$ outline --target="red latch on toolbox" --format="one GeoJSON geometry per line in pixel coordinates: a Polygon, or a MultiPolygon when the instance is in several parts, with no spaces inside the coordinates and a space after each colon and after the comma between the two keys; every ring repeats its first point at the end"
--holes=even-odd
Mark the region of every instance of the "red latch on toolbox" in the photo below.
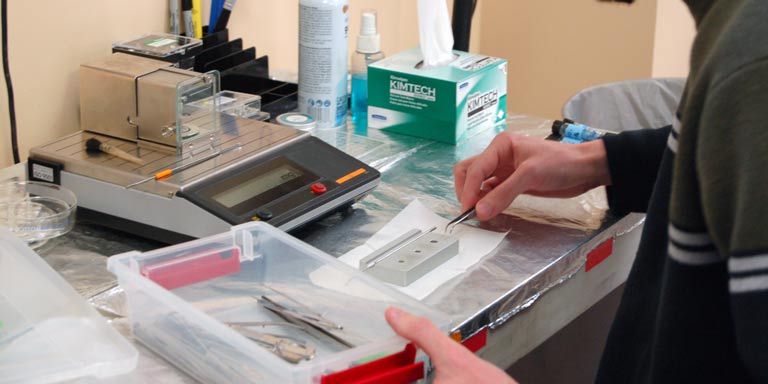
{"type": "Polygon", "coordinates": [[[614,239],[615,238],[611,237],[590,252],[588,253],[586,262],[585,271],[588,272],[593,268],[609,257],[612,253],[614,239]]]}
{"type": "Polygon", "coordinates": [[[424,378],[424,371],[423,362],[415,363],[416,347],[412,344],[407,344],[403,351],[342,371],[327,375],[321,378],[321,384],[372,384],[376,383],[389,384],[407,384],[424,378]]]}

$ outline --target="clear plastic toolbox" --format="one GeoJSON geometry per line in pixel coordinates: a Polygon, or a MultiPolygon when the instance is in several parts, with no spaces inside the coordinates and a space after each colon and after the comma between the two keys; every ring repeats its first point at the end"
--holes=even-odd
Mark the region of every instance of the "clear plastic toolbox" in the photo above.
{"type": "Polygon", "coordinates": [[[131,372],[137,365],[138,351],[113,328],[52,268],[23,242],[6,231],[0,230],[0,384],[13,383],[50,383],[68,380],[81,380],[87,377],[105,378],[131,372]]]}
{"type": "Polygon", "coordinates": [[[451,326],[448,317],[348,266],[328,255],[265,223],[249,223],[231,228],[230,232],[146,253],[132,252],[111,257],[107,268],[114,273],[127,296],[129,314],[135,336],[144,344],[202,382],[221,383],[336,383],[365,374],[384,375],[424,368],[417,362],[411,365],[415,350],[394,334],[385,321],[384,312],[387,307],[396,306],[430,319],[447,332],[451,326]],[[317,279],[334,279],[343,289],[324,288],[316,284],[317,279]],[[394,368],[389,364],[398,359],[394,368]]]}

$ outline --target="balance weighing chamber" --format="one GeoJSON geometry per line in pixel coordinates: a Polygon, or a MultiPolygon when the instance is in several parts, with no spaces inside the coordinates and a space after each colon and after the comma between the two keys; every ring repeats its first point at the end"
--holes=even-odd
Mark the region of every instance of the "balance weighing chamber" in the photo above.
{"type": "Polygon", "coordinates": [[[354,203],[378,185],[381,176],[377,170],[303,131],[242,117],[258,106],[257,97],[219,90],[218,72],[202,74],[170,67],[168,63],[140,57],[117,53],[102,60],[82,65],[80,71],[81,130],[30,150],[28,179],[61,184],[78,196],[80,215],[104,225],[168,243],[173,243],[226,231],[231,225],[252,221],[264,221],[285,231],[290,231],[354,203]],[[106,153],[86,150],[86,142],[93,138],[126,152],[141,160],[126,161],[106,153]]]}

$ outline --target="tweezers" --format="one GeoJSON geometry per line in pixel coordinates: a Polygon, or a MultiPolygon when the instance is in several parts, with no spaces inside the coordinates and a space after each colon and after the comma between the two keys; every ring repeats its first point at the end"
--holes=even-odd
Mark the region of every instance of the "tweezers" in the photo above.
{"type": "Polygon", "coordinates": [[[321,328],[328,329],[343,329],[343,326],[340,325],[326,319],[319,314],[307,312],[301,312],[297,310],[293,310],[263,295],[259,298],[257,298],[257,302],[266,308],[282,314],[288,315],[311,325],[316,325],[321,328]]]}
{"type": "Polygon", "coordinates": [[[332,333],[330,330],[333,329],[339,330],[344,328],[341,325],[331,322],[319,315],[308,315],[294,311],[262,295],[261,297],[256,298],[258,303],[263,307],[279,316],[285,320],[298,326],[304,328],[304,331],[310,334],[309,329],[303,327],[305,325],[316,330],[335,341],[349,348],[354,348],[355,345],[332,333]]]}
{"type": "Polygon", "coordinates": [[[475,206],[465,211],[449,222],[446,226],[444,232],[447,233],[451,233],[455,226],[463,222],[471,219],[475,217],[475,206]]]}
{"type": "Polygon", "coordinates": [[[296,364],[303,360],[312,360],[315,356],[315,348],[307,344],[305,341],[286,336],[260,332],[248,329],[247,326],[230,324],[231,327],[246,337],[265,347],[288,362],[296,364]]]}

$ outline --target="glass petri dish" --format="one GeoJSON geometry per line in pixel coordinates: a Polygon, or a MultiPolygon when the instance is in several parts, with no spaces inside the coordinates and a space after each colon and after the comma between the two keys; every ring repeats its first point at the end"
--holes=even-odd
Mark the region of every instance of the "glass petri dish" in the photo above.
{"type": "Polygon", "coordinates": [[[73,192],[59,185],[30,181],[14,181],[0,184],[0,228],[4,228],[34,248],[44,244],[47,240],[64,234],[70,231],[75,224],[77,200],[73,192]]]}

